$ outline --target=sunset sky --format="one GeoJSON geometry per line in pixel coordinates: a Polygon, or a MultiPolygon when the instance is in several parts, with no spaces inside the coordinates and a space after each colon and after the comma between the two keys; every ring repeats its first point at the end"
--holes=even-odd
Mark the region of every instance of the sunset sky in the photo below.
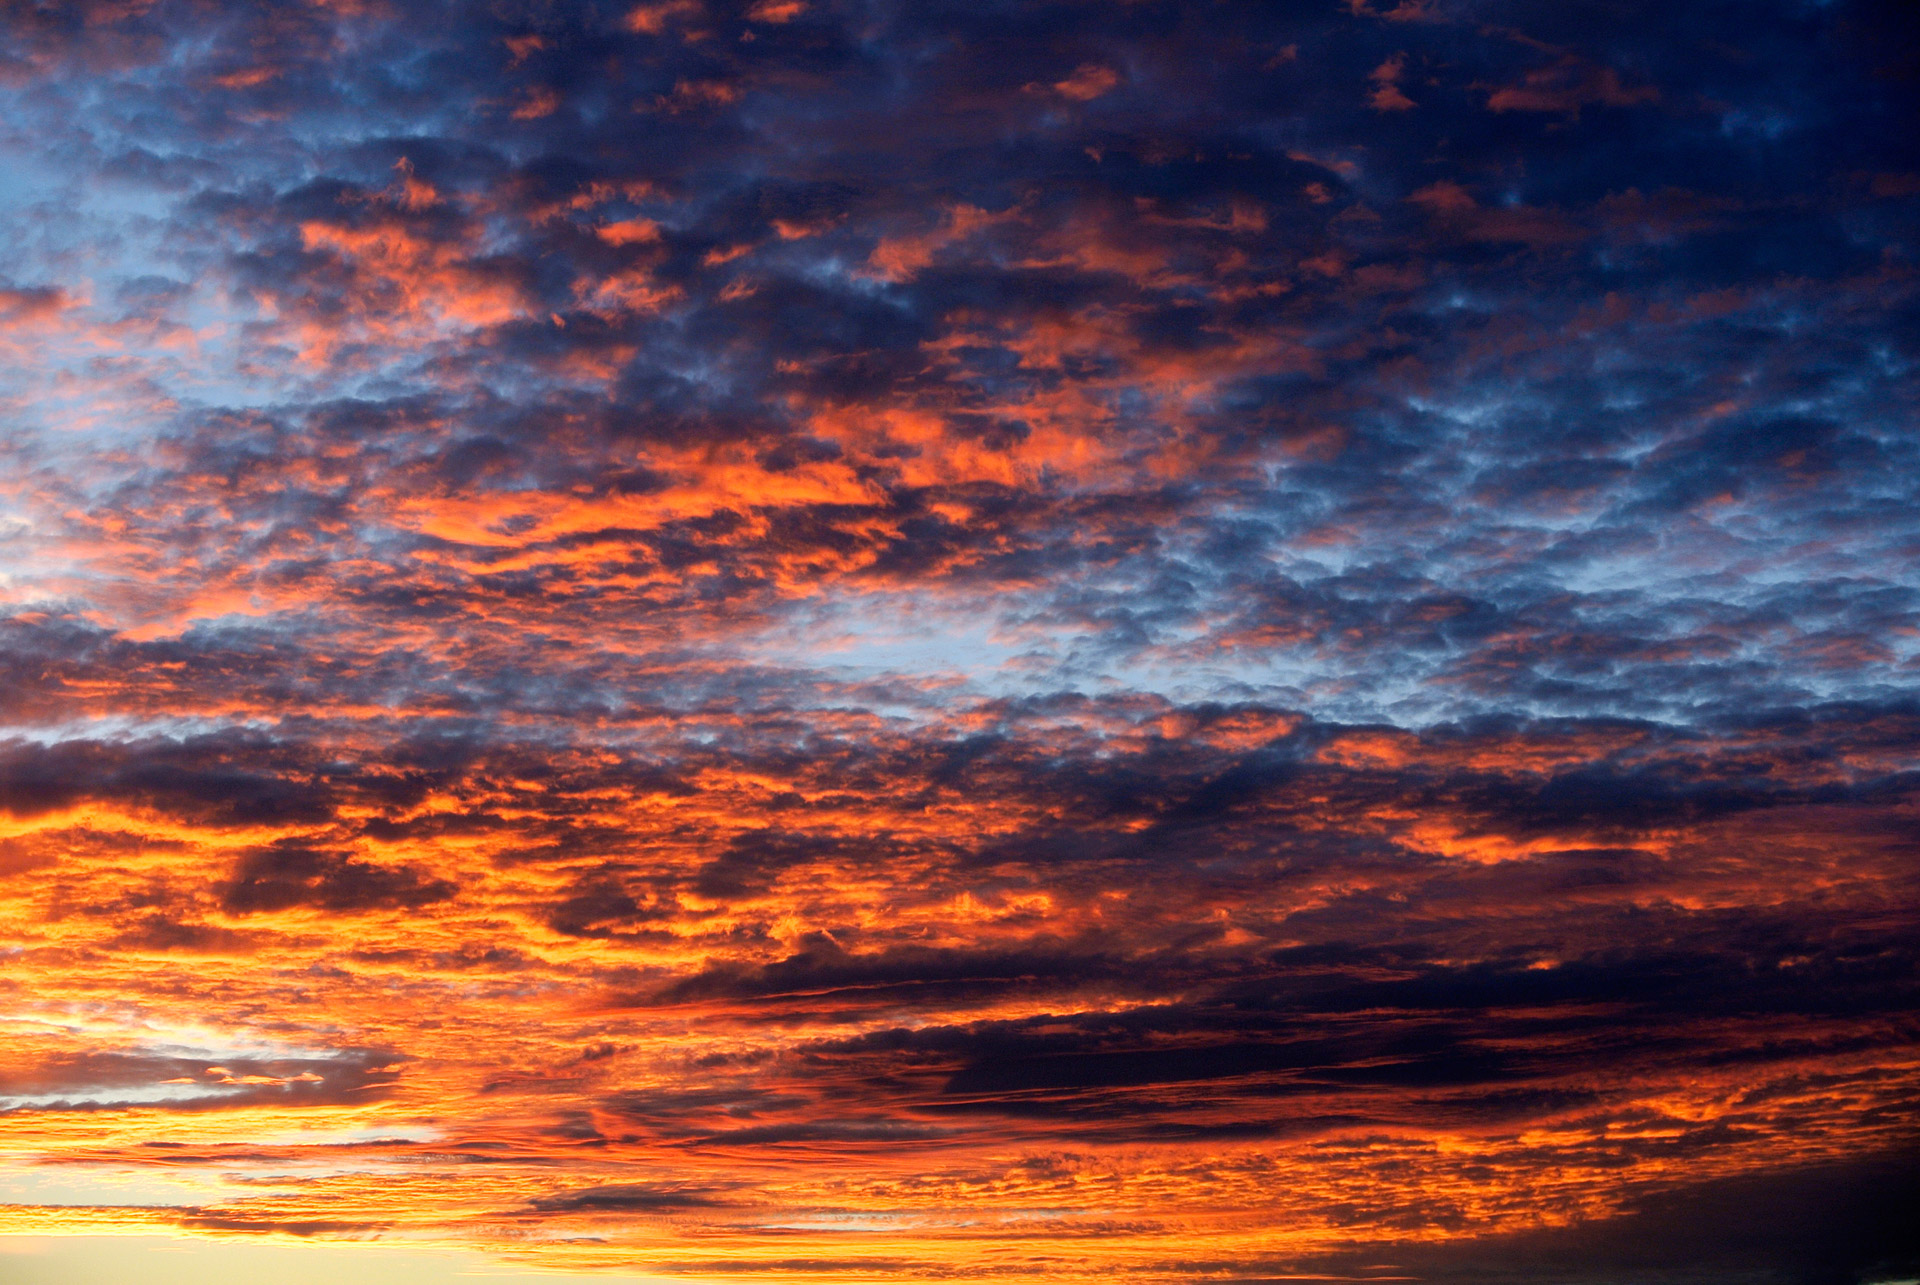
{"type": "Polygon", "coordinates": [[[8,1285],[661,1282],[1566,1282],[1573,1285],[1863,1285],[1920,1276],[1920,695],[1920,16],[1898,0],[661,0],[0,0],[0,1281],[8,1285]]]}

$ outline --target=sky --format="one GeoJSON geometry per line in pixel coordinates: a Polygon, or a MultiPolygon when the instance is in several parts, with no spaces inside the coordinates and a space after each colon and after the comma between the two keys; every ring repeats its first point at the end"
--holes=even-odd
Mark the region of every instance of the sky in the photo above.
{"type": "Polygon", "coordinates": [[[1893,0],[649,0],[0,0],[0,1279],[32,1285],[117,1281],[1204,1282],[1395,1280],[1593,1285],[1867,1285],[1920,1275],[1920,615],[1920,15],[1893,0]]]}

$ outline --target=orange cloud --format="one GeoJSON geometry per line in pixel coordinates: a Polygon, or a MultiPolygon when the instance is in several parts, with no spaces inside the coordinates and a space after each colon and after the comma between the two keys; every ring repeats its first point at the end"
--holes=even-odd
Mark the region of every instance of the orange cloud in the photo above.
{"type": "Polygon", "coordinates": [[[1119,82],[1119,74],[1110,67],[1089,63],[1078,67],[1072,75],[1054,84],[1053,89],[1064,97],[1081,102],[1086,102],[1102,96],[1111,91],[1119,82]]]}

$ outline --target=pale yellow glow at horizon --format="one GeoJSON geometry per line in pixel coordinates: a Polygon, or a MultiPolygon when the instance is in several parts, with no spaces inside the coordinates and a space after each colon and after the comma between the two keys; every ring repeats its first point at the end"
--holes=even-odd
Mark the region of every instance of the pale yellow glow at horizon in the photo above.
{"type": "MultiPolygon", "coordinates": [[[[665,1285],[666,1277],[629,1273],[548,1272],[497,1262],[479,1253],[378,1243],[268,1241],[155,1236],[0,1236],[0,1281],[7,1285],[129,1285],[329,1285],[348,1280],[354,1285],[451,1285],[460,1281],[483,1285],[550,1285],[565,1279],[608,1285],[665,1285]]],[[[674,1285],[702,1285],[701,1279],[678,1276],[674,1285]]]]}

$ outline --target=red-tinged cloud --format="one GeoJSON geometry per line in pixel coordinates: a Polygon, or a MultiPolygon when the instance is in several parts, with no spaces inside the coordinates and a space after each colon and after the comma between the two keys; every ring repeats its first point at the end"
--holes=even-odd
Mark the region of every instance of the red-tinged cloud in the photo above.
{"type": "Polygon", "coordinates": [[[425,1239],[551,1270],[713,1279],[1893,1279],[1920,1269],[1899,1212],[1915,1178],[1920,610],[1915,564],[1913,24],[1866,2],[1729,15],[1630,8],[1605,26],[1555,6],[1378,6],[582,4],[494,9],[154,2],[0,10],[0,226],[0,910],[4,1231],[425,1239]]]}

